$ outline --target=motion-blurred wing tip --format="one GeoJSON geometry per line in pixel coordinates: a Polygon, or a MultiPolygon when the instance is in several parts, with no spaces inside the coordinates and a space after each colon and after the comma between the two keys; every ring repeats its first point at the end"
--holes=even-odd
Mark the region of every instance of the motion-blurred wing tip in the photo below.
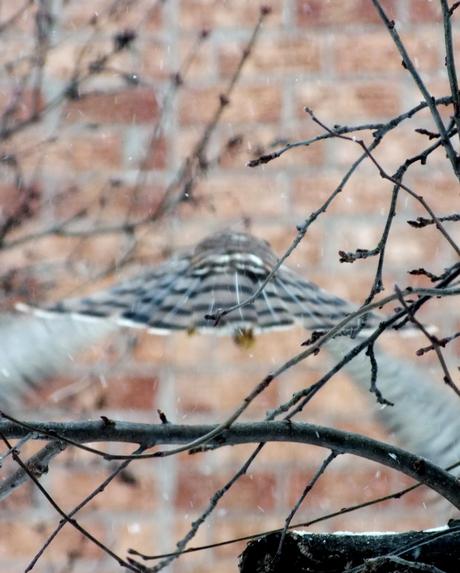
{"type": "Polygon", "coordinates": [[[23,302],[19,302],[15,304],[15,308],[19,313],[24,314],[31,315],[35,316],[39,318],[45,318],[47,319],[59,316],[59,313],[49,310],[36,307],[23,302]]]}
{"type": "Polygon", "coordinates": [[[64,307],[58,307],[45,309],[43,308],[35,307],[23,302],[19,302],[15,304],[15,308],[19,313],[24,314],[32,315],[38,318],[45,319],[57,319],[65,317],[77,321],[94,323],[106,319],[106,320],[110,318],[109,316],[99,315],[92,315],[89,313],[73,311],[64,307]]]}
{"type": "Polygon", "coordinates": [[[15,304],[15,308],[18,312],[25,313],[32,313],[38,310],[24,302],[19,302],[15,304]]]}

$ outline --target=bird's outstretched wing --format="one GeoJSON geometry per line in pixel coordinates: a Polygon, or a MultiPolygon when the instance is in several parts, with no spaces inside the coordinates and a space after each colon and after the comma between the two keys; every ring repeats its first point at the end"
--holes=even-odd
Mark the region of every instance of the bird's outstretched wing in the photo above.
{"type": "Polygon", "coordinates": [[[243,302],[260,288],[277,263],[277,257],[267,243],[245,233],[221,232],[205,239],[193,249],[101,292],[82,298],[67,299],[43,308],[33,308],[21,303],[18,308],[29,313],[22,316],[4,316],[0,323],[0,400],[25,392],[27,387],[62,369],[69,357],[115,329],[120,325],[147,329],[156,334],[167,334],[178,330],[205,332],[220,335],[233,335],[238,343],[245,345],[252,342],[252,335],[269,330],[287,328],[297,323],[308,329],[327,330],[355,310],[354,306],[320,289],[283,265],[252,301],[223,316],[217,323],[205,317],[221,310],[243,302]]]}
{"type": "Polygon", "coordinates": [[[0,409],[14,407],[23,395],[48,377],[65,369],[73,355],[82,350],[86,349],[113,330],[114,325],[104,322],[90,325],[82,321],[76,321],[68,316],[61,316],[53,320],[27,315],[21,316],[10,314],[2,314],[0,320],[0,409]]]}
{"type": "MultiPolygon", "coordinates": [[[[415,363],[396,358],[386,353],[382,348],[375,346],[375,357],[378,365],[377,378],[377,387],[385,399],[393,403],[393,406],[380,407],[377,413],[382,422],[404,448],[427,458],[444,468],[452,464],[460,461],[460,400],[440,379],[437,384],[431,373],[415,363]]],[[[353,381],[375,401],[375,394],[369,394],[371,375],[371,368],[369,359],[364,353],[360,353],[344,367],[350,375],[353,381]]],[[[357,344],[348,337],[338,337],[328,342],[325,347],[337,362],[357,344]]],[[[460,475],[460,466],[454,472],[460,475]]]]}

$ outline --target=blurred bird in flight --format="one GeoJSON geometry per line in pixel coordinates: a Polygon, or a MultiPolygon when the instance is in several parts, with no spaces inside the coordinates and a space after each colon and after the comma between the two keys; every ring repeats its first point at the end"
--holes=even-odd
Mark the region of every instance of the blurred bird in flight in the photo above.
{"type": "MultiPolygon", "coordinates": [[[[0,317],[0,400],[8,401],[26,391],[27,387],[63,367],[67,357],[121,326],[144,328],[155,334],[163,335],[178,331],[210,333],[216,335],[232,335],[237,343],[244,346],[252,342],[255,335],[268,331],[288,328],[297,324],[308,330],[328,331],[359,308],[327,292],[300,276],[283,263],[266,285],[260,288],[279,261],[269,244],[246,233],[224,231],[205,238],[194,248],[113,287],[83,298],[67,299],[40,309],[20,305],[20,309],[30,314],[20,317],[11,315],[0,317]],[[210,318],[233,306],[237,307],[215,321],[210,318]],[[257,296],[249,303],[238,306],[259,290],[257,296]]],[[[395,359],[376,346],[375,355],[379,366],[377,385],[385,398],[395,405],[379,409],[378,414],[402,446],[445,466],[460,459],[460,403],[442,384],[435,384],[426,370],[413,363],[395,359]]],[[[356,345],[357,339],[346,335],[353,331],[361,341],[368,328],[377,327],[382,317],[368,314],[363,331],[360,318],[352,320],[343,331],[324,346],[337,362],[356,345]]],[[[370,359],[362,352],[345,367],[354,382],[369,391],[371,376],[370,359]]]]}

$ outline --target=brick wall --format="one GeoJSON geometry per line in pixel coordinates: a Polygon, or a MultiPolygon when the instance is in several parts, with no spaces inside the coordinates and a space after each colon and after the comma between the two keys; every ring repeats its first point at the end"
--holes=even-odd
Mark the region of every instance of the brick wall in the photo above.
{"type": "MultiPolygon", "coordinates": [[[[328,125],[385,121],[422,100],[368,0],[272,0],[271,11],[208,147],[209,170],[196,182],[192,201],[182,202],[170,214],[131,233],[97,234],[84,238],[45,236],[38,240],[22,242],[0,251],[2,271],[16,288],[4,293],[2,306],[8,308],[20,297],[39,303],[95,289],[155,262],[223,227],[246,229],[265,239],[281,254],[295,236],[295,228],[330,195],[361,150],[350,143],[330,140],[294,150],[267,165],[252,169],[245,164],[277,141],[306,139],[320,132],[303,110],[307,105],[328,125]]],[[[54,21],[37,102],[41,117],[2,142],[2,152],[17,156],[25,183],[36,190],[31,216],[5,238],[6,244],[80,214],[76,229],[133,221],[153,211],[217,107],[259,16],[259,1],[174,0],[126,2],[54,1],[54,21]],[[80,98],[55,99],[71,80],[77,58],[84,71],[110,53],[110,60],[80,86],[80,98]],[[180,86],[166,99],[168,111],[161,112],[172,79],[191,52],[196,55],[180,86]],[[125,49],[112,53],[114,34],[133,29],[137,38],[125,49]],[[152,144],[151,135],[160,117],[163,128],[152,144]],[[197,49],[192,47],[204,29],[210,32],[197,49]],[[112,3],[120,9],[107,12],[112,3]]],[[[156,420],[155,408],[161,408],[172,422],[219,422],[238,405],[243,396],[272,368],[296,353],[306,333],[295,330],[261,336],[251,350],[242,349],[226,338],[181,335],[159,337],[123,332],[75,359],[65,374],[47,382],[26,404],[35,413],[46,406],[62,419],[107,416],[140,421],[156,420]]],[[[167,552],[205,506],[211,494],[231,476],[252,448],[240,447],[134,465],[82,513],[81,522],[119,554],[132,547],[152,553],[167,552]]],[[[367,295],[375,272],[375,260],[340,265],[337,251],[374,247],[382,230],[392,188],[369,163],[363,164],[326,214],[318,219],[290,260],[290,264],[326,289],[360,303],[367,295]]],[[[251,471],[235,486],[197,536],[194,546],[279,527],[325,453],[309,447],[268,445],[251,471]]],[[[300,521],[401,488],[410,482],[400,475],[368,462],[345,457],[336,461],[295,518],[300,521]]],[[[35,489],[25,486],[9,499],[0,516],[0,569],[21,571],[59,519],[35,489]]],[[[448,94],[438,3],[421,0],[387,1],[383,3],[398,24],[411,55],[436,97],[448,94]]],[[[452,252],[433,227],[415,231],[404,222],[424,213],[413,200],[402,196],[389,245],[385,275],[386,284],[421,284],[422,279],[407,276],[408,269],[422,266],[440,270],[452,261],[452,252]]],[[[34,46],[34,7],[26,9],[1,36],[0,108],[10,105],[21,93],[13,121],[27,118],[34,105],[33,85],[26,84],[22,98],[21,81],[29,72],[34,46]]],[[[388,439],[363,395],[341,374],[310,405],[300,418],[388,439]]],[[[440,519],[423,493],[320,523],[313,531],[421,528],[433,525],[440,519]]],[[[109,465],[80,451],[68,451],[57,460],[43,482],[64,509],[70,510],[108,475],[109,465]]],[[[35,571],[114,571],[114,563],[67,526],[38,563],[35,571]]],[[[415,167],[406,180],[442,215],[454,210],[459,191],[442,151],[432,155],[426,167],[415,167]]],[[[316,379],[327,363],[321,356],[284,374],[250,409],[245,419],[259,419],[266,411],[316,379]]],[[[413,132],[415,127],[432,127],[427,115],[394,132],[375,154],[389,172],[426,145],[426,137],[413,132]]],[[[239,544],[186,556],[171,571],[235,571],[239,544]]],[[[5,162],[0,171],[0,217],[16,211],[18,201],[17,172],[5,162]]],[[[454,307],[447,302],[431,308],[426,316],[448,330],[455,329],[454,307]]],[[[420,341],[406,341],[404,347],[391,338],[387,343],[398,354],[412,356],[420,341]]],[[[1,22],[9,19],[14,3],[2,4],[1,22]]]]}

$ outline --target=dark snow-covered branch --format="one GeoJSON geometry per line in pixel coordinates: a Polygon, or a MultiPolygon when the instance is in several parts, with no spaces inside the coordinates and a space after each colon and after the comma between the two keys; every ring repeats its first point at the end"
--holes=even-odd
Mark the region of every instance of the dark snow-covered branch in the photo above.
{"type": "MultiPolygon", "coordinates": [[[[285,421],[283,422],[262,422],[235,424],[209,439],[207,445],[218,447],[250,443],[269,442],[291,442],[309,444],[329,449],[337,453],[356,455],[382,464],[405,474],[435,490],[460,509],[460,489],[456,478],[425,459],[398,448],[361,435],[317,425],[285,421]]],[[[10,439],[24,437],[32,430],[36,432],[37,439],[61,439],[74,444],[105,441],[138,443],[144,447],[151,447],[160,445],[189,443],[213,432],[216,426],[207,425],[147,424],[122,422],[107,419],[100,421],[70,422],[60,423],[34,422],[26,423],[0,422],[0,434],[10,439]]],[[[159,452],[136,456],[123,456],[111,455],[90,449],[108,459],[144,459],[148,457],[161,457],[165,452],[159,452]]]]}
{"type": "Polygon", "coordinates": [[[380,573],[397,572],[416,573],[453,573],[458,571],[458,562],[460,558],[459,529],[458,522],[453,522],[451,526],[428,531],[416,531],[404,533],[377,533],[349,534],[341,532],[330,534],[291,532],[286,537],[284,550],[280,556],[277,552],[280,533],[263,536],[249,543],[242,555],[239,564],[241,573],[262,573],[288,571],[302,571],[328,573],[336,573],[347,570],[351,573],[363,573],[367,572],[380,573]]]}

